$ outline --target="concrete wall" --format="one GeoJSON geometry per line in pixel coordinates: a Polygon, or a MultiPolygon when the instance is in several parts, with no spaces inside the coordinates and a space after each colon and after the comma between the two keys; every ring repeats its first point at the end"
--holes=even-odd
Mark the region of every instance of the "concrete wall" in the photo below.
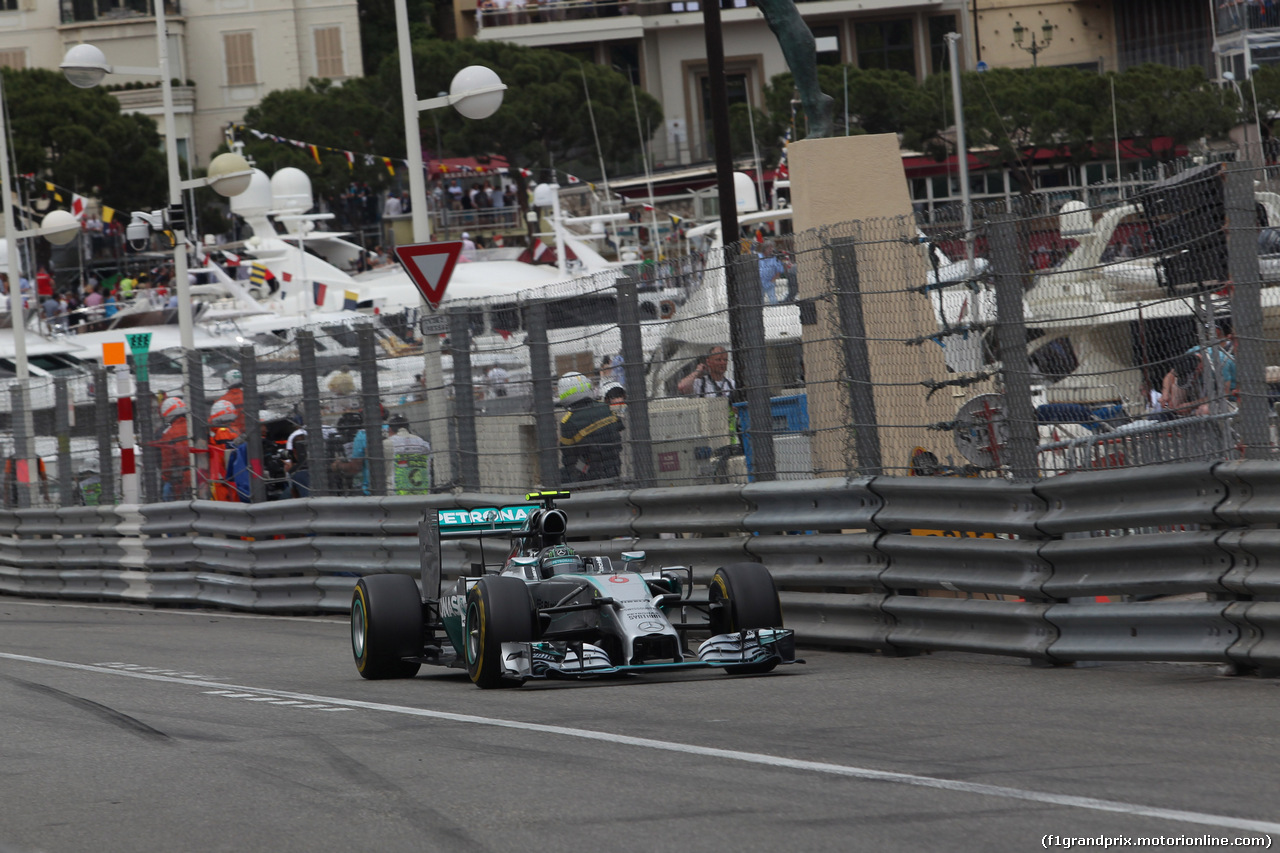
{"type": "MultiPolygon", "coordinates": [[[[923,425],[953,419],[956,407],[949,394],[939,393],[926,401],[927,389],[915,383],[947,376],[941,348],[930,345],[908,347],[898,341],[936,331],[937,326],[929,299],[906,289],[926,281],[928,270],[920,247],[906,242],[917,230],[895,135],[869,135],[800,141],[789,147],[795,232],[856,220],[865,221],[865,229],[839,227],[831,236],[857,236],[859,240],[905,238],[902,242],[880,242],[858,248],[858,270],[883,462],[887,470],[907,467],[914,446],[924,445],[942,457],[952,452],[948,433],[928,432],[923,425]]],[[[835,284],[828,280],[822,251],[798,251],[800,299],[826,297],[817,313],[817,323],[802,328],[811,430],[815,430],[813,461],[822,470],[840,470],[843,464],[865,465],[855,458],[848,430],[850,407],[840,341],[839,315],[829,296],[835,284]]]]}

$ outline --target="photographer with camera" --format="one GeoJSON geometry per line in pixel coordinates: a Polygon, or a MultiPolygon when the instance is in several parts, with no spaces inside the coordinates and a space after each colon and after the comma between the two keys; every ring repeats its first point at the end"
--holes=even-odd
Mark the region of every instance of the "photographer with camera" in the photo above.
{"type": "Polygon", "coordinates": [[[730,397],[735,388],[734,380],[727,375],[729,357],[726,348],[719,345],[711,346],[707,355],[699,360],[694,369],[679,381],[676,388],[680,394],[697,397],[730,397]]]}

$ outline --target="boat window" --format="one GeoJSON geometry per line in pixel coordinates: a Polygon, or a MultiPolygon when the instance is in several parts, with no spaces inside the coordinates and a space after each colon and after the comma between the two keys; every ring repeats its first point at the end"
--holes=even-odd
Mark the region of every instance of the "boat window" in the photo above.
{"type": "Polygon", "coordinates": [[[334,340],[342,347],[358,348],[358,339],[354,330],[347,326],[337,324],[322,327],[324,334],[334,340]]]}
{"type": "Polygon", "coordinates": [[[515,332],[522,328],[519,308],[513,304],[494,305],[490,309],[490,317],[491,327],[494,332],[515,332]]]}
{"type": "Polygon", "coordinates": [[[600,325],[617,323],[616,300],[614,296],[592,295],[583,295],[552,304],[548,313],[548,329],[569,328],[586,325],[600,325]]]}

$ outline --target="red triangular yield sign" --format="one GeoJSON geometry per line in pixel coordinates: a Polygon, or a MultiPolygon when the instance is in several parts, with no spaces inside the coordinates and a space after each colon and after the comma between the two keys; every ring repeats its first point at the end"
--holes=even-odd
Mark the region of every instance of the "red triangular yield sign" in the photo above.
{"type": "Polygon", "coordinates": [[[459,256],[463,245],[460,241],[416,244],[395,247],[394,251],[402,266],[432,308],[438,308],[459,256]]]}

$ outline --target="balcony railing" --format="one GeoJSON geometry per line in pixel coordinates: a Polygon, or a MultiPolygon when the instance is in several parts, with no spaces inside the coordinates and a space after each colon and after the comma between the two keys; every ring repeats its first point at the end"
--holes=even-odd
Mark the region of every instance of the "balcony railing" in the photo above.
{"type": "MultiPolygon", "coordinates": [[[[625,16],[649,16],[678,13],[701,13],[701,0],[541,0],[483,0],[476,10],[477,29],[524,24],[625,16]]],[[[747,8],[755,5],[754,0],[720,0],[721,9],[747,8]]]]}
{"type": "Polygon", "coordinates": [[[1224,35],[1242,31],[1280,28],[1280,9],[1275,2],[1256,0],[1215,0],[1214,6],[1216,30],[1219,35],[1224,35]]]}
{"type": "MultiPolygon", "coordinates": [[[[62,24],[126,20],[132,18],[155,17],[155,0],[60,0],[61,20],[62,24]]],[[[166,15],[174,16],[181,15],[181,7],[180,0],[165,0],[164,10],[166,15]]]]}

